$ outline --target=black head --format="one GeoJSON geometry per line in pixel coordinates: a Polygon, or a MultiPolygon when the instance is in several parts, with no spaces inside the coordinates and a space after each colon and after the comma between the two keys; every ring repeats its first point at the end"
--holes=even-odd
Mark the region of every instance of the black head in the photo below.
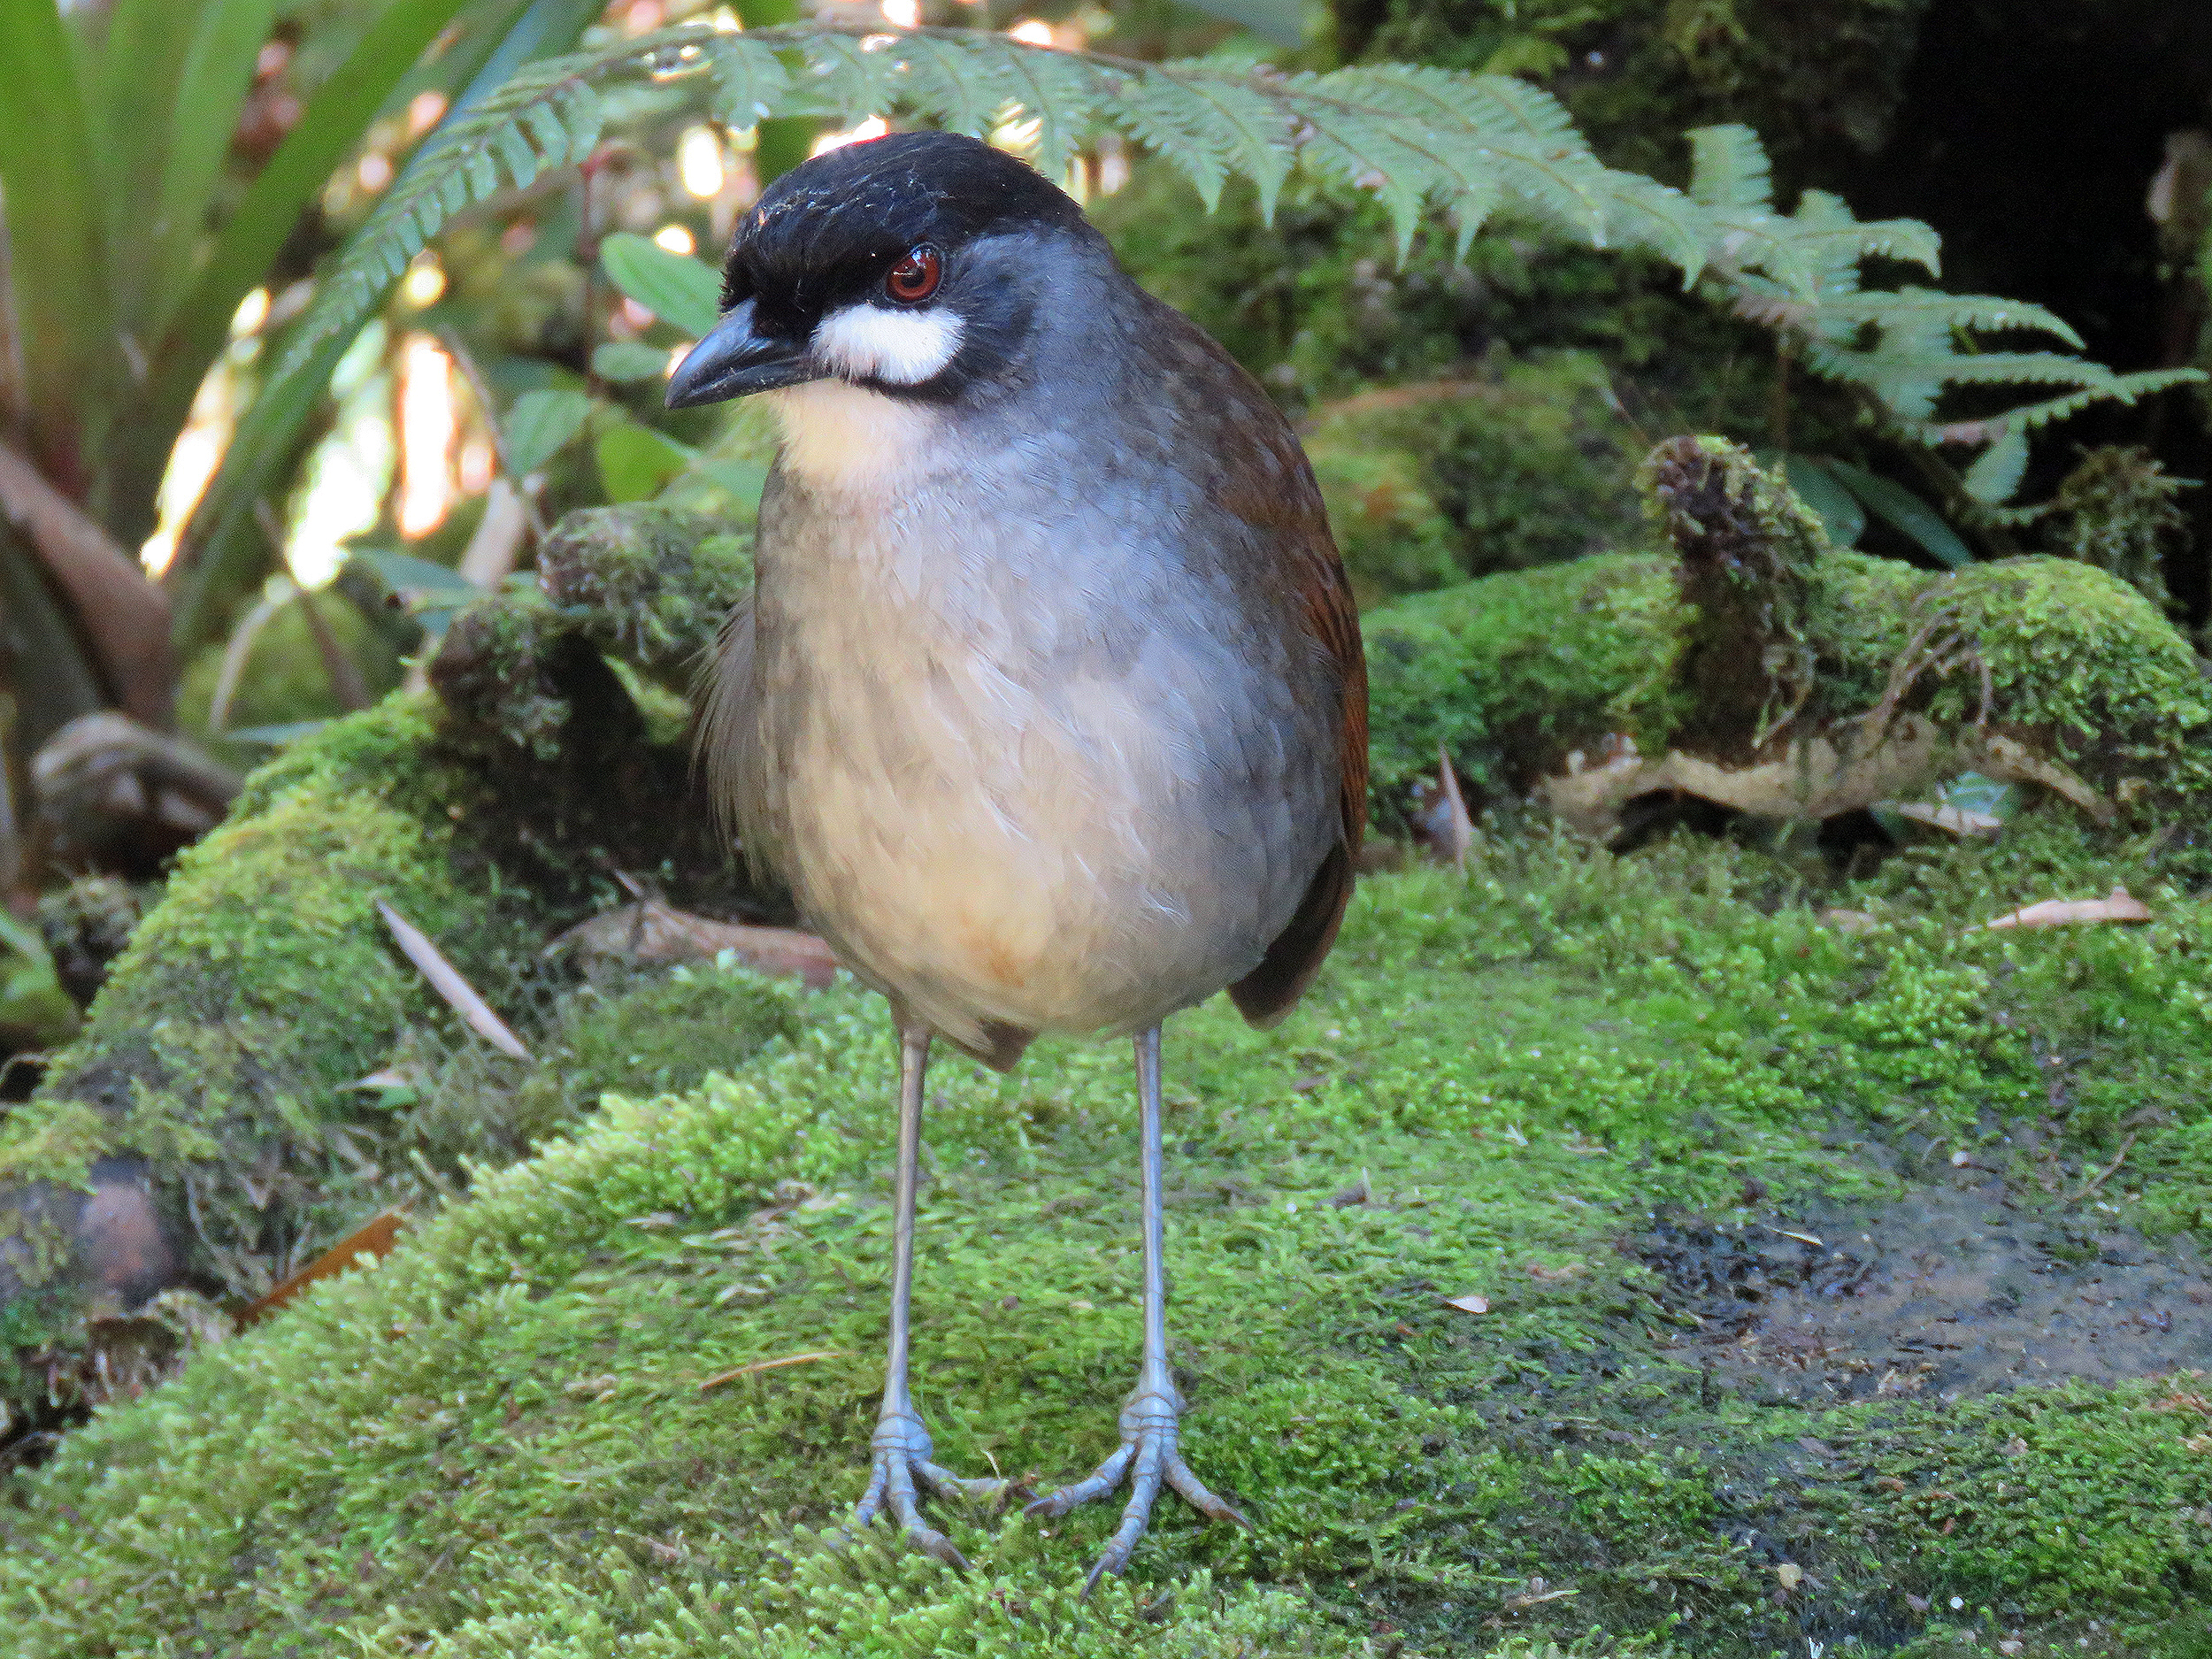
{"type": "Polygon", "coordinates": [[[844,146],[808,161],[773,182],[739,226],[724,270],[723,322],[686,358],[669,385],[669,406],[687,406],[819,379],[839,377],[895,396],[941,402],[1005,373],[1035,322],[1039,289],[1030,254],[1055,240],[1105,254],[1077,204],[1022,161],[973,139],[943,133],[911,133],[844,146]]]}

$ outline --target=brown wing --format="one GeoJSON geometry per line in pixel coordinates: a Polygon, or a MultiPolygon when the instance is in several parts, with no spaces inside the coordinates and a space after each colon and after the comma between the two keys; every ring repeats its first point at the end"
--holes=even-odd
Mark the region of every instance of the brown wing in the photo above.
{"type": "Polygon", "coordinates": [[[1333,664],[1338,694],[1340,836],[1314,874],[1293,918],[1253,971],[1228,988],[1235,1004],[1251,1025],[1265,1027],[1284,1017],[1298,1002],[1333,945],[1353,887],[1355,862],[1365,826],[1368,762],[1367,679],[1357,611],[1310,468],[1294,437],[1255,384],[1249,394],[1266,411],[1251,411],[1248,430],[1258,430],[1274,464],[1263,471],[1291,486],[1271,495],[1225,501],[1240,516],[1271,533],[1280,549],[1282,575],[1294,585],[1297,617],[1333,664]]]}

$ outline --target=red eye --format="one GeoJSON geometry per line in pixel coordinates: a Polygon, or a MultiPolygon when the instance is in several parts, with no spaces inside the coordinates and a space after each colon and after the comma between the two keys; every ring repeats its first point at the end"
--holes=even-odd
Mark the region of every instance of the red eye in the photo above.
{"type": "Polygon", "coordinates": [[[884,287],[889,297],[904,303],[918,303],[928,299],[939,287],[942,275],[941,257],[934,247],[926,244],[913,248],[887,275],[884,287]]]}

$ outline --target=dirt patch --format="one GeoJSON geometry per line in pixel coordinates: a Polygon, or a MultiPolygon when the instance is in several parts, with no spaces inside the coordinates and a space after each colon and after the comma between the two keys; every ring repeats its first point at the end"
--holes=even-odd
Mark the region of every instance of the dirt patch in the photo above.
{"type": "Polygon", "coordinates": [[[1816,1403],[1909,1395],[1953,1399],[2076,1378],[2102,1384],[2207,1364],[2212,1358],[2212,1273],[2186,1238],[2159,1245],[2084,1211],[2032,1205],[1997,1180],[1967,1189],[1934,1187],[1884,1207],[1817,1206],[1723,1225],[1686,1215],[1665,1217],[1627,1247],[1662,1277],[1663,1299],[1701,1327],[1687,1341],[1703,1350],[1716,1386],[1816,1403]]]}

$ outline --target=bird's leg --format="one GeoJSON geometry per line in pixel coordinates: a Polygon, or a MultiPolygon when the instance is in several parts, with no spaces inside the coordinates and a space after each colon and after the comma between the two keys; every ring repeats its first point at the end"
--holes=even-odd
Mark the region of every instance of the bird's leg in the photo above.
{"type": "Polygon", "coordinates": [[[895,1256],[886,1386],[872,1445],[872,1470],[868,1487],[856,1511],[856,1523],[865,1525],[887,1508],[911,1544],[949,1565],[965,1570],[968,1563],[948,1538],[922,1521],[917,1507],[917,1479],[939,1495],[997,1499],[1007,1488],[1004,1481],[961,1479],[931,1462],[933,1441],[913,1405],[909,1389],[910,1302],[912,1284],[920,1120],[930,1034],[926,1028],[902,1028],[897,1150],[895,1191],[895,1256]]]}
{"type": "Polygon", "coordinates": [[[1122,1445],[1090,1477],[1028,1504],[1026,1513],[1055,1517],[1118,1488],[1126,1476],[1132,1490],[1120,1523],[1086,1580],[1087,1596],[1104,1574],[1121,1572],[1147,1525],[1151,1508],[1164,1481],[1208,1517],[1248,1525],[1242,1514],[1206,1488],[1186,1465],[1178,1448],[1179,1418],[1184,1405],[1172,1379],[1166,1347],[1160,1029],[1156,1025],[1136,1036],[1135,1046],[1141,1105],[1143,1270],[1143,1348],[1139,1381],[1124,1402],[1119,1419],[1122,1445]]]}

